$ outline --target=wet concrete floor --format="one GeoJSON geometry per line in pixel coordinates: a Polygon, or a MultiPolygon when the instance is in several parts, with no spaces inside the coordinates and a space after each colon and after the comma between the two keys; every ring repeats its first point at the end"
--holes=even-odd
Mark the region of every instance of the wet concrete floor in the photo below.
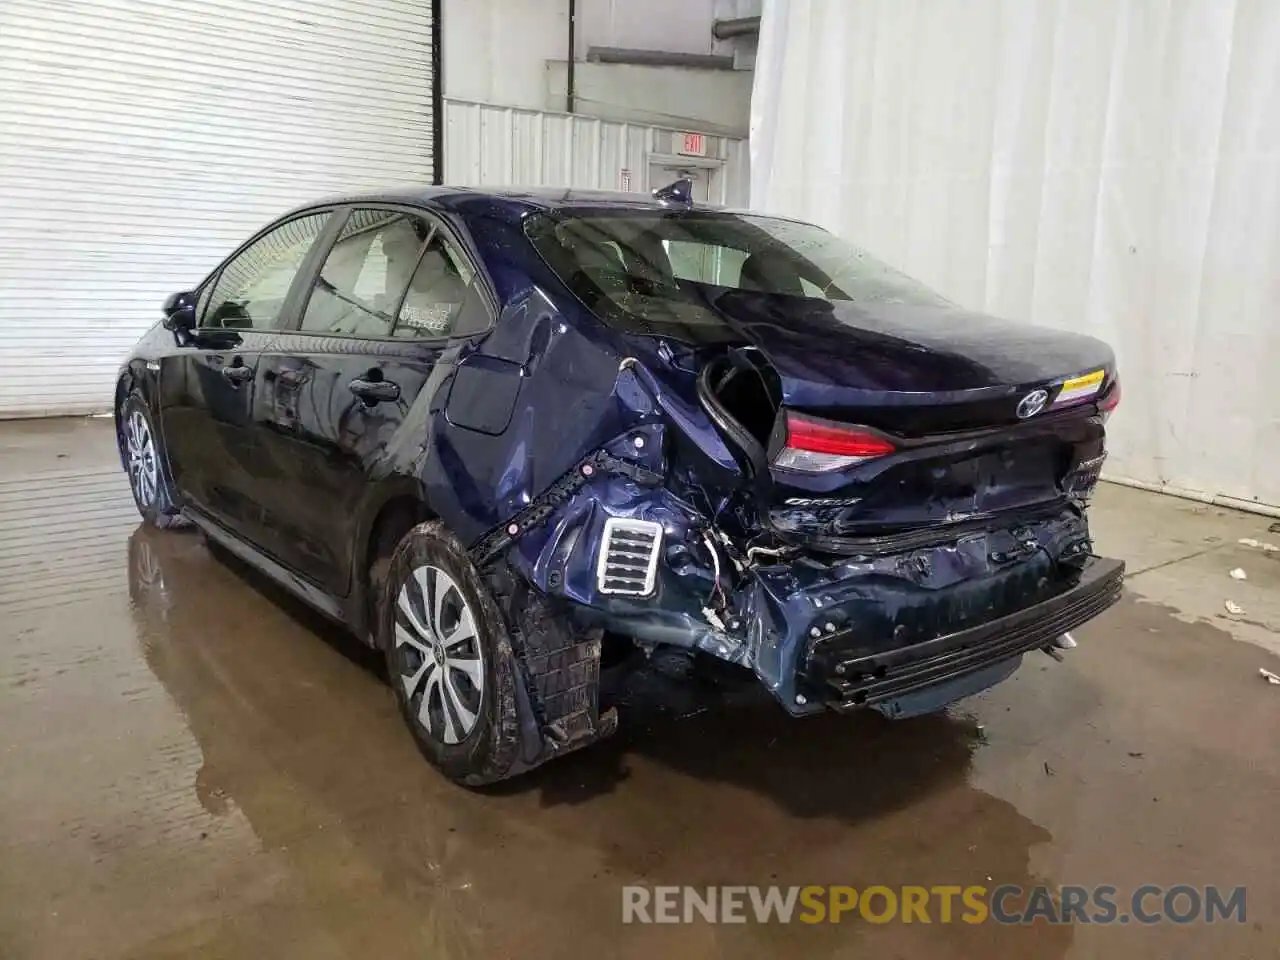
{"type": "Polygon", "coordinates": [[[690,716],[656,706],[636,708],[618,738],[483,794],[449,786],[418,757],[371,654],[259,581],[214,559],[194,534],[141,531],[112,447],[109,420],[0,425],[0,958],[679,957],[1280,957],[1280,881],[1275,838],[1280,810],[1280,690],[1257,675],[1280,662],[1268,649],[1280,628],[1280,554],[1236,544],[1241,537],[1267,541],[1267,520],[1108,486],[1100,494],[1094,520],[1102,550],[1131,561],[1129,597],[1078,635],[1081,646],[1060,665],[1037,653],[1006,683],[942,716],[892,723],[871,715],[792,721],[766,703],[718,707],[690,716]],[[707,885],[1110,884],[1128,893],[1144,883],[1246,886],[1246,923],[1011,927],[932,923],[622,925],[621,886],[634,883],[707,885]],[[1246,613],[1227,620],[1222,601],[1235,595],[1246,613]],[[1245,583],[1226,576],[1237,565],[1249,571],[1245,583]]]}

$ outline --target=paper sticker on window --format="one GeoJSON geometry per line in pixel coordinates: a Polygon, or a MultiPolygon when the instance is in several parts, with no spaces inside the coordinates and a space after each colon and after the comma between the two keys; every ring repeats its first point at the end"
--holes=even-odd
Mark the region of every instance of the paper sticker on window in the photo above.
{"type": "Polygon", "coordinates": [[[1098,393],[1104,378],[1104,370],[1099,369],[1090,373],[1065,381],[1053,405],[1058,406],[1079,402],[1089,398],[1098,393]]]}

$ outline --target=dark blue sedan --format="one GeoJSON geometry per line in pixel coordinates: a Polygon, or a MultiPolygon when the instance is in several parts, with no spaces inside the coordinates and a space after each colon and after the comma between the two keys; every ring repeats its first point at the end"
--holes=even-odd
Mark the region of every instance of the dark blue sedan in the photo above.
{"type": "Polygon", "coordinates": [[[435,188],[332,199],[294,211],[261,230],[192,290],[174,294],[120,372],[114,405],[120,448],[141,516],[158,527],[189,520],[217,547],[241,557],[384,653],[400,706],[424,754],[449,777],[474,786],[513,775],[613,732],[618,716],[600,694],[601,667],[660,657],[759,680],[792,715],[870,707],[896,717],[933,711],[1009,676],[1026,652],[1073,647],[1069,632],[1117,601],[1124,565],[1094,556],[1085,511],[1105,455],[1104,423],[1120,397],[1112,350],[1098,340],[968,313],[821,228],[791,220],[698,207],[681,181],[653,195],[435,188]]]}

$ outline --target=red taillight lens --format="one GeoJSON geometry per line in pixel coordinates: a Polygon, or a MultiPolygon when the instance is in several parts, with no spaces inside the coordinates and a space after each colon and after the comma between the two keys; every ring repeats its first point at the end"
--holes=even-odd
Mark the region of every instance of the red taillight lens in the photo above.
{"type": "Polygon", "coordinates": [[[1107,392],[1098,402],[1098,410],[1103,413],[1109,414],[1116,409],[1120,402],[1121,398],[1121,385],[1118,377],[1114,379],[1110,388],[1107,392]]]}
{"type": "Polygon", "coordinates": [[[896,448],[892,442],[864,428],[835,423],[788,412],[786,416],[786,441],[773,464],[779,468],[810,472],[820,472],[838,469],[895,452],[896,448]]]}
{"type": "Polygon", "coordinates": [[[882,437],[865,430],[817,420],[789,412],[787,416],[787,447],[813,452],[866,458],[884,455],[895,450],[894,445],[882,437]]]}

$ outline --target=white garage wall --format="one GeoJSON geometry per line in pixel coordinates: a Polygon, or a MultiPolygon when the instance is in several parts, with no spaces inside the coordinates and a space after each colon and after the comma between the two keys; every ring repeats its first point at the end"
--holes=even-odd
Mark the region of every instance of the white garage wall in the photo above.
{"type": "Polygon", "coordinates": [[[109,409],[117,366],[142,331],[156,321],[164,295],[194,284],[255,229],[295,205],[333,193],[409,181],[428,183],[432,180],[431,3],[420,0],[0,0],[0,417],[109,409]]]}
{"type": "Polygon", "coordinates": [[[767,0],[752,105],[752,205],[818,221],[893,261],[968,307],[1103,337],[1117,349],[1125,398],[1111,426],[1110,476],[1280,506],[1280,2],[1263,0],[767,0]]]}

